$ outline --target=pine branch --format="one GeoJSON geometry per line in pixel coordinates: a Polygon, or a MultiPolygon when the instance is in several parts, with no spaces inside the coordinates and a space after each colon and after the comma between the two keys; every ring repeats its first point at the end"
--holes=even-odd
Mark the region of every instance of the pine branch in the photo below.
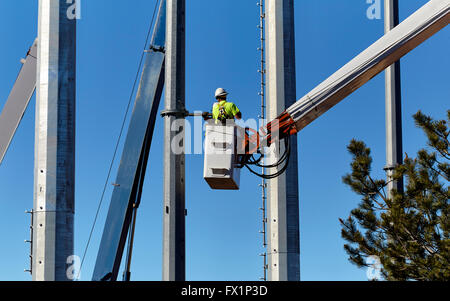
{"type": "MultiPolygon", "coordinates": [[[[418,126],[422,128],[428,138],[428,143],[435,152],[429,154],[425,149],[418,153],[417,159],[405,158],[404,163],[396,167],[393,175],[387,181],[371,178],[371,168],[372,160],[369,149],[362,141],[352,140],[348,148],[353,158],[351,165],[351,173],[343,177],[343,182],[362,197],[362,201],[345,222],[340,219],[343,239],[350,243],[344,246],[351,262],[361,267],[364,266],[364,258],[371,255],[377,255],[382,263],[382,276],[388,280],[441,280],[450,278],[450,230],[448,201],[450,190],[441,183],[440,178],[448,183],[450,172],[448,149],[448,139],[449,133],[445,122],[433,120],[419,111],[414,117],[418,126]],[[403,191],[393,190],[390,196],[384,188],[394,181],[401,181],[404,177],[408,184],[403,191]]],[[[450,111],[447,111],[448,117],[450,123],[450,111]]]]}
{"type": "MultiPolygon", "coordinates": [[[[386,205],[387,206],[389,207],[387,203],[386,204],[386,199],[387,199],[385,195],[381,194],[380,191],[381,189],[378,188],[374,181],[370,176],[369,174],[368,178],[377,190],[376,192],[378,196],[379,195],[382,198],[386,205]]],[[[379,206],[384,208],[385,207],[374,200],[379,206]]],[[[384,187],[387,185],[382,186],[384,187]]]]}

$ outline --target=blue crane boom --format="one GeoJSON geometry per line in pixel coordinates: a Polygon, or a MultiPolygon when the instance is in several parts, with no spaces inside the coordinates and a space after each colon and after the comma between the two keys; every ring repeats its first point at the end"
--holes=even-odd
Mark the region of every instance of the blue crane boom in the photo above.
{"type": "Polygon", "coordinates": [[[106,220],[93,275],[92,280],[97,281],[116,281],[127,236],[129,232],[133,214],[140,201],[142,186],[144,180],[149,152],[161,97],[164,85],[165,49],[166,7],[166,1],[162,0],[160,5],[157,19],[154,29],[150,47],[147,51],[139,86],[120,163],[108,213],[106,220]]]}

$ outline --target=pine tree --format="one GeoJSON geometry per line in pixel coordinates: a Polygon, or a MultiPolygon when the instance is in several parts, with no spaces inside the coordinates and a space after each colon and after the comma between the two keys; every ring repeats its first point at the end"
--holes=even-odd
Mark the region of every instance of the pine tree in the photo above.
{"type": "MultiPolygon", "coordinates": [[[[349,256],[349,260],[360,268],[369,266],[367,259],[374,256],[379,259],[381,266],[381,274],[385,280],[401,280],[448,281],[450,277],[449,201],[450,189],[448,184],[450,176],[449,131],[445,120],[436,121],[419,111],[414,117],[416,125],[424,131],[428,140],[428,148],[419,151],[416,158],[405,157],[403,164],[394,169],[393,180],[405,180],[404,191],[393,190],[391,195],[387,195],[385,190],[387,182],[381,179],[373,179],[371,175],[372,159],[370,150],[363,141],[352,140],[347,149],[353,157],[351,164],[351,173],[343,177],[343,182],[363,198],[361,203],[352,211],[347,219],[340,219],[342,229],[341,234],[346,242],[344,248],[349,256]]],[[[447,113],[448,122],[450,122],[450,109],[447,113]]]]}

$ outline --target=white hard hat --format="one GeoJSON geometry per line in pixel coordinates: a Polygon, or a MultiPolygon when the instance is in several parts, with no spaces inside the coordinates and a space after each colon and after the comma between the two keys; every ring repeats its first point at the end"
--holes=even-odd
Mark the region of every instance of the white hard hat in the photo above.
{"type": "Polygon", "coordinates": [[[228,94],[228,93],[225,89],[221,88],[218,88],[215,93],[215,98],[217,98],[223,96],[227,96],[228,94]]]}

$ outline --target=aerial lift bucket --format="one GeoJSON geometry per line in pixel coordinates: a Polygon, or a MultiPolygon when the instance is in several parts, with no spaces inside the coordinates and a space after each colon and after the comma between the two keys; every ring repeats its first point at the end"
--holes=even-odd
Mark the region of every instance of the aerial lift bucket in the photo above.
{"type": "Polygon", "coordinates": [[[231,190],[238,190],[240,183],[240,173],[239,160],[242,147],[240,130],[235,124],[217,125],[212,122],[206,123],[205,145],[204,168],[204,178],[212,189],[231,190]]]}

